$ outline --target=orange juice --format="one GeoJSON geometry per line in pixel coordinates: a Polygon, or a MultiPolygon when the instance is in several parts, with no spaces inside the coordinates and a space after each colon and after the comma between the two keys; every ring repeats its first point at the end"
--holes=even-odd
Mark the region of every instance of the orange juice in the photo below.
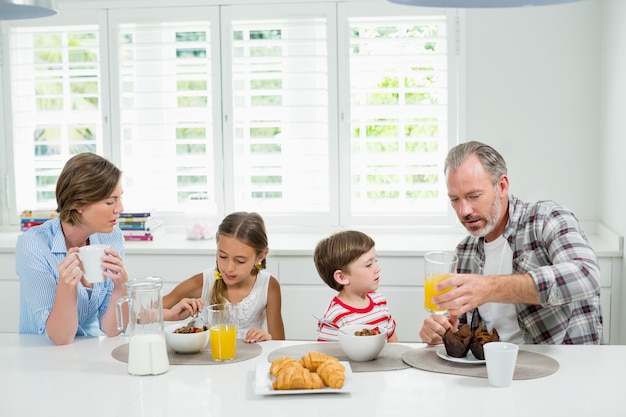
{"type": "Polygon", "coordinates": [[[235,357],[236,345],[237,327],[230,325],[224,324],[210,327],[210,340],[212,355],[212,359],[216,361],[224,361],[233,359],[235,357]]]}
{"type": "Polygon", "coordinates": [[[448,310],[442,310],[438,309],[436,305],[431,300],[432,297],[437,295],[442,294],[450,290],[450,287],[442,291],[436,291],[435,286],[440,282],[452,276],[452,274],[448,273],[438,273],[425,278],[424,284],[425,304],[425,309],[430,312],[435,313],[444,313],[448,310]]]}

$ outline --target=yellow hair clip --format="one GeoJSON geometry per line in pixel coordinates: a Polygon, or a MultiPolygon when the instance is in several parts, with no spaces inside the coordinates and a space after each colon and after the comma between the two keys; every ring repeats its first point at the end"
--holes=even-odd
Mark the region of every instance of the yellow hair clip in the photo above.
{"type": "Polygon", "coordinates": [[[215,275],[215,279],[217,280],[221,280],[222,278],[222,274],[217,270],[215,270],[214,275],[215,275]]]}

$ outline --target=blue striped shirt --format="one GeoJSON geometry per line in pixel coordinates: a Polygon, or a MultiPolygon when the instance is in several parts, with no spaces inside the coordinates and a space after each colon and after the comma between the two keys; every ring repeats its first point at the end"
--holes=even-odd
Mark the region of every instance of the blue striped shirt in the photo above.
{"type": "MultiPolygon", "coordinates": [[[[16,248],[16,269],[20,282],[20,309],[19,332],[25,334],[46,334],[46,324],[55,300],[58,282],[58,266],[67,255],[66,244],[59,217],[48,221],[41,225],[33,227],[18,237],[16,248]]],[[[108,307],[114,284],[110,279],[93,284],[93,290],[78,284],[78,328],[76,336],[94,336],[104,334],[101,330],[100,321],[108,307]]],[[[107,244],[124,258],[124,241],[122,231],[116,227],[110,234],[96,233],[89,237],[90,244],[107,244]]]]}

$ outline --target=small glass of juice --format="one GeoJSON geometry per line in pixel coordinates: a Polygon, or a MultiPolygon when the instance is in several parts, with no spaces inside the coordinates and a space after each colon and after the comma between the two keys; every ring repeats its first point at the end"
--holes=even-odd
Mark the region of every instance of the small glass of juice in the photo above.
{"type": "Polygon", "coordinates": [[[457,272],[458,258],[455,253],[442,251],[427,252],[424,257],[425,272],[424,279],[424,305],[426,310],[432,313],[441,314],[446,314],[447,310],[438,309],[436,305],[432,302],[432,297],[441,294],[450,290],[452,288],[447,288],[442,291],[436,291],[435,286],[440,282],[450,277],[457,272]]]}

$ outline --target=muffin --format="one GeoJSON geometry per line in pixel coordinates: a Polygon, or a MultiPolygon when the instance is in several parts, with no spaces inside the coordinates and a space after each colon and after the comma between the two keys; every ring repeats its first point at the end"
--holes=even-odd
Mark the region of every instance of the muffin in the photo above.
{"type": "Polygon", "coordinates": [[[452,357],[462,358],[466,356],[470,348],[470,344],[472,339],[472,333],[469,325],[465,324],[455,332],[450,329],[448,329],[444,335],[443,340],[447,354],[452,357]]]}
{"type": "Polygon", "coordinates": [[[484,360],[485,359],[483,347],[485,343],[500,341],[499,336],[496,328],[493,328],[491,333],[480,327],[479,327],[474,330],[472,335],[472,339],[470,344],[470,348],[474,357],[480,360],[484,360]]]}

